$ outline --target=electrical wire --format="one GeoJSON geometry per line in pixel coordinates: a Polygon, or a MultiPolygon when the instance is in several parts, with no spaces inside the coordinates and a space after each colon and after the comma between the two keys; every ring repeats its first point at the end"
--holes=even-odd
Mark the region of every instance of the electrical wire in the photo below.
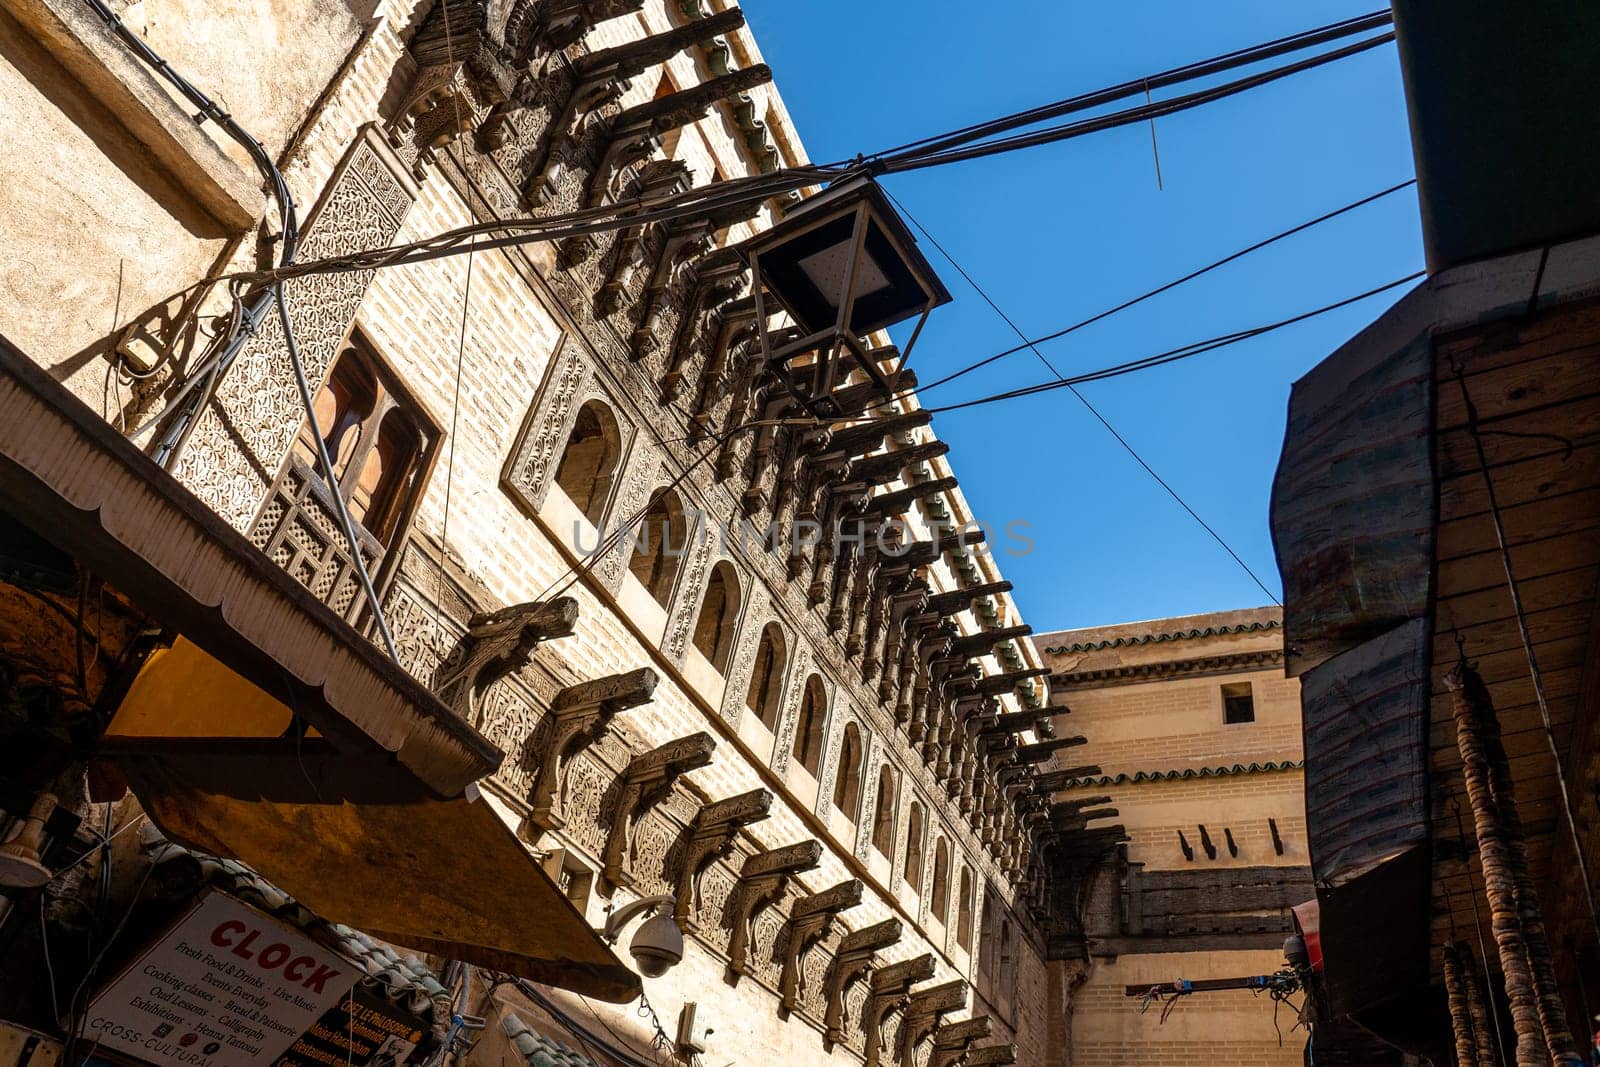
{"type": "MultiPolygon", "coordinates": [[[[223,376],[271,306],[277,310],[289,359],[339,524],[349,550],[351,566],[369,602],[374,625],[390,658],[398,664],[400,659],[374,587],[315,412],[314,400],[300,355],[289,312],[286,279],[274,279],[234,321],[249,327],[232,338],[216,357],[215,368],[205,375],[204,388],[186,408],[180,411],[157,449],[160,462],[173,463],[223,376]]],[[[93,11],[136,57],[156,71],[246,150],[266,179],[278,206],[281,231],[279,268],[293,265],[298,250],[299,234],[297,210],[286,179],[265,147],[207,95],[188,81],[131,29],[101,0],[84,0],[93,11]]]]}
{"type": "MultiPolygon", "coordinates": [[[[700,186],[681,194],[647,199],[641,196],[598,207],[528,219],[493,220],[447,231],[419,241],[229,276],[233,280],[261,284],[302,275],[378,269],[465,253],[595,234],[632,226],[702,217],[718,209],[758,202],[825,181],[919,170],[1062,141],[1195,108],[1360,53],[1393,40],[1393,33],[1386,33],[1197,92],[1101,116],[971,145],[971,139],[1039,120],[1031,115],[1080,110],[1094,94],[1000,119],[950,135],[904,151],[889,151],[824,165],[814,164],[700,186]]],[[[1236,60],[1240,52],[1192,65],[1190,69],[1210,73],[1219,61],[1234,65],[1255,60],[1236,60]]],[[[1297,37],[1320,41],[1319,34],[1358,32],[1335,24],[1297,37]]],[[[1181,69],[1168,75],[1173,82],[1201,76],[1181,69]]],[[[1267,47],[1292,50],[1290,46],[1275,42],[1267,47]]]]}
{"type": "Polygon", "coordinates": [[[575,1036],[582,1035],[580,1041],[586,1038],[587,1043],[603,1051],[625,1067],[651,1067],[620,1045],[626,1044],[612,1030],[612,1035],[619,1045],[614,1045],[595,1034],[569,1015],[558,1005],[529,982],[521,977],[507,975],[506,980],[541,1008],[555,1018],[575,1036]]]}
{"type": "Polygon", "coordinates": [[[1172,280],[1063,328],[1040,336],[1026,339],[1021,343],[962,367],[930,383],[917,386],[919,396],[1009,356],[1066,336],[1135,306],[1281,241],[1391,195],[1416,184],[1416,178],[1411,178],[1262,239],[1172,280]]]}
{"type": "MultiPolygon", "coordinates": [[[[1056,379],[1054,385],[1067,388],[1140,466],[1225,552],[1275,604],[1281,605],[1281,601],[1228,543],[1144,458],[1110,422],[1038,349],[1031,341],[1026,344],[1056,379]]],[[[1017,335],[1026,341],[1026,334],[928,230],[896,200],[896,206],[930,242],[974,290],[1017,335]]]]}
{"type": "Polygon", "coordinates": [[[1425,271],[1417,271],[1400,278],[1328,304],[1270,323],[1179,346],[1163,352],[1073,376],[1063,376],[1053,380],[968,400],[926,408],[930,413],[941,413],[987,405],[1096,381],[1102,381],[1178,361],[1255,338],[1343,308],[1425,277],[1425,271]]]}
{"type": "MultiPolygon", "coordinates": [[[[434,603],[434,641],[437,653],[443,656],[448,651],[439,644],[444,632],[442,622],[442,605],[446,571],[449,525],[453,492],[454,461],[457,449],[459,411],[474,264],[474,255],[470,252],[467,256],[453,390],[449,439],[449,456],[447,462],[434,603]]],[[[454,55],[449,1],[442,2],[447,53],[454,55]]],[[[459,94],[451,94],[456,128],[463,126],[459,94]]],[[[457,164],[464,175],[467,171],[463,150],[457,141],[457,164]]]]}
{"type": "Polygon", "coordinates": [[[901,173],[983,158],[993,155],[1046,145],[1177,113],[1222,100],[1283,78],[1359,54],[1394,40],[1394,34],[1390,32],[1331,51],[1193,93],[1096,117],[967,147],[932,153],[918,152],[877,159],[872,166],[873,173],[901,173]]]}
{"type": "Polygon", "coordinates": [[[903,154],[914,150],[935,151],[956,147],[990,135],[1050,120],[1065,114],[1115,102],[1186,81],[1218,73],[1358,33],[1393,24],[1392,11],[1385,9],[1225,54],[1034,108],[1002,119],[978,123],[959,130],[927,137],[886,150],[879,156],[903,154]]]}

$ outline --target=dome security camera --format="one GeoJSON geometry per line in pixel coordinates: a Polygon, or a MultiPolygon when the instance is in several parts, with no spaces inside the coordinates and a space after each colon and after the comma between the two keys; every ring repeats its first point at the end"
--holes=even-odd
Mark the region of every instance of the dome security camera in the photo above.
{"type": "Polygon", "coordinates": [[[660,977],[683,958],[684,945],[682,934],[670,912],[658,912],[641,925],[630,943],[629,950],[643,976],[649,978],[660,977]]]}

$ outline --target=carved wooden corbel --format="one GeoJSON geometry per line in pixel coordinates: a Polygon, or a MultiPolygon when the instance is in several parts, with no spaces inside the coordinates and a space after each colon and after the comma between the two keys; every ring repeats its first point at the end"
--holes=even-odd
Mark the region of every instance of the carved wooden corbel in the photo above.
{"type": "Polygon", "coordinates": [[[791,876],[814,868],[820,862],[822,847],[818,840],[811,839],[751,855],[743,865],[724,920],[731,932],[729,951],[728,979],[735,984],[740,977],[752,973],[749,950],[755,924],[761,913],[781,896],[791,876]]]}
{"type": "Polygon", "coordinates": [[[681,864],[675,880],[675,919],[683,929],[691,932],[698,929],[699,891],[700,876],[711,862],[731,851],[738,829],[766,818],[775,797],[768,789],[758,789],[703,806],[686,832],[686,841],[681,864]]]}
{"type": "Polygon", "coordinates": [[[631,858],[633,827],[668,795],[677,778],[689,770],[710,764],[716,743],[708,733],[700,732],[667,743],[632,758],[623,776],[621,795],[608,834],[603,856],[602,883],[607,889],[619,886],[631,887],[635,882],[626,862],[631,858]]]}
{"type": "Polygon", "coordinates": [[[870,980],[870,990],[864,1017],[866,1066],[878,1067],[886,1050],[884,1045],[885,1025],[889,1017],[907,1007],[910,987],[918,982],[932,978],[935,971],[934,960],[930,952],[874,970],[870,980]]]}
{"type": "Polygon", "coordinates": [[[559,811],[566,769],[577,753],[595,741],[616,713],[648,702],[658,681],[656,673],[648,667],[568,686],[558,693],[546,713],[551,721],[531,793],[529,821],[545,830],[560,828],[566,821],[559,811]]]}
{"type": "Polygon", "coordinates": [[[1079,735],[1075,736],[1060,737],[1045,741],[1018,746],[1013,755],[1015,762],[1024,765],[1042,763],[1055,753],[1068,748],[1081,746],[1088,743],[1086,737],[1079,735]]]}
{"type": "Polygon", "coordinates": [[[907,1001],[898,1042],[900,1067],[915,1067],[917,1060],[917,1048],[935,1031],[944,1014],[964,1009],[967,1003],[967,983],[960,978],[911,993],[907,1001]]]}
{"type": "Polygon", "coordinates": [[[933,1049],[927,1067],[956,1067],[964,1062],[963,1058],[976,1040],[990,1036],[993,1022],[989,1016],[983,1015],[961,1021],[939,1026],[933,1033],[933,1049]]]}
{"type": "Polygon", "coordinates": [[[893,945],[901,939],[904,930],[900,921],[892,918],[851,932],[842,939],[824,976],[826,998],[825,1019],[825,1043],[828,1047],[845,1042],[845,1003],[849,989],[867,974],[877,951],[893,945]]]}
{"type": "Polygon", "coordinates": [[[1050,675],[1050,668],[1040,667],[1020,670],[986,677],[978,680],[969,687],[963,687],[960,691],[992,696],[1008,693],[1024,682],[1032,679],[1050,675]]]}
{"type": "Polygon", "coordinates": [[[699,121],[710,107],[719,100],[771,81],[771,69],[762,63],[752,67],[732,72],[626,109],[619,113],[610,125],[610,138],[600,163],[591,176],[584,201],[586,207],[598,206],[610,200],[609,193],[620,173],[653,152],[663,134],[699,121]]]}
{"type": "Polygon", "coordinates": [[[1001,1044],[984,1046],[972,1049],[966,1055],[961,1067],[1002,1067],[1016,1063],[1017,1047],[1012,1043],[1001,1044]]]}
{"type": "Polygon", "coordinates": [[[836,915],[861,903],[864,884],[858,879],[850,879],[823,891],[798,899],[791,909],[779,986],[781,1000],[779,1017],[785,1017],[797,1008],[804,990],[804,959],[809,952],[828,932],[836,915]]]}
{"type": "Polygon", "coordinates": [[[545,50],[562,50],[577,42],[598,23],[639,11],[643,6],[643,0],[544,0],[538,7],[538,16],[534,37],[545,50]]]}
{"type": "Polygon", "coordinates": [[[515,605],[497,611],[476,614],[469,620],[468,631],[434,673],[432,687],[441,700],[469,723],[478,723],[478,699],[489,687],[525,665],[540,642],[570,636],[578,618],[578,604],[573,598],[563,597],[547,602],[533,602],[515,605]]]}

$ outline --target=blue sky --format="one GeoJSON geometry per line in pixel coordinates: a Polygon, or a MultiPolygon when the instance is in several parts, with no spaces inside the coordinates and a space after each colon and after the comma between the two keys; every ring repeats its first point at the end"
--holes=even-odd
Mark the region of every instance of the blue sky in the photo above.
{"type": "MultiPolygon", "coordinates": [[[[1059,329],[1262,238],[1413,176],[1399,64],[1390,45],[1156,123],[1164,188],[1158,191],[1148,126],[1135,126],[1036,149],[885,179],[885,185],[1031,337],[1059,329]]],[[[988,5],[932,0],[744,0],[743,7],[813,160],[839,160],[1372,11],[1378,3],[1157,0],[1136,5],[1027,0],[988,5]]],[[[1263,592],[1135,463],[1069,392],[1058,392],[939,416],[935,420],[971,506],[990,523],[1029,521],[1037,548],[1023,558],[999,557],[1025,617],[1038,632],[1262,604],[1263,592]]],[[[1291,384],[1400,295],[1397,290],[1335,313],[1192,360],[1082,387],[1085,395],[1277,593],[1281,592],[1268,529],[1268,504],[1291,384]]],[[[1041,349],[1064,374],[1081,372],[1305,311],[1401,278],[1423,266],[1415,193],[1407,189],[1041,349]]],[[[923,382],[1015,343],[1015,335],[931,247],[924,247],[956,299],[934,313],[912,357],[923,382]]],[[[1046,380],[1049,372],[1026,351],[927,395],[930,407],[1046,380]]]]}

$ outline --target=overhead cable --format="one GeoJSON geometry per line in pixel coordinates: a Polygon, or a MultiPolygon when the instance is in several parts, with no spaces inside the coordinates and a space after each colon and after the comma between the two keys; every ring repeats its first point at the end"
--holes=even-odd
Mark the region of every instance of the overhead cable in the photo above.
{"type": "Polygon", "coordinates": [[[1255,252],[1416,184],[1416,179],[1412,178],[1313,218],[1254,243],[1148,291],[1058,330],[1036,337],[1024,339],[1021,343],[969,364],[924,385],[918,385],[917,393],[921,395],[1009,356],[1033,348],[1037,345],[1064,337],[1196,279],[1255,252]]]}
{"type": "Polygon", "coordinates": [[[1395,34],[1388,32],[1333,50],[1210,88],[1100,116],[970,146],[938,151],[919,150],[878,158],[873,168],[879,173],[897,173],[945,165],[1057,142],[1169,115],[1227,98],[1289,76],[1353,56],[1394,40],[1395,34]]]}
{"type": "MultiPolygon", "coordinates": [[[[296,341],[283,279],[274,279],[233,322],[234,330],[202,378],[192,375],[184,388],[190,406],[180,409],[159,449],[167,461],[173,461],[220,380],[255,329],[275,307],[283,331],[286,349],[316,447],[320,470],[328,486],[336,518],[349,552],[351,565],[366,596],[374,624],[391,660],[401,662],[385,619],[315,411],[313,395],[296,341]],[[192,386],[203,379],[203,390],[194,393],[192,386]]],[[[264,146],[206,94],[185,79],[131,29],[101,0],[86,0],[93,11],[136,57],[166,78],[178,91],[245,148],[267,180],[279,208],[282,231],[280,267],[292,265],[298,249],[297,211],[285,178],[264,146]]]]}
{"type": "Polygon", "coordinates": [[[1392,11],[1385,9],[1376,12],[1288,36],[1069,98],[1033,108],[999,119],[982,122],[958,130],[923,138],[879,153],[879,157],[916,151],[935,152],[957,147],[985,137],[1057,118],[1063,115],[1143,95],[1150,91],[1219,73],[1392,24],[1392,11]]]}
{"type": "MultiPolygon", "coordinates": [[[[1273,602],[1281,605],[1280,599],[1257,575],[1243,558],[1150,464],[1112,424],[1101,411],[1073,385],[1067,385],[1071,393],[1134,460],[1225,552],[1273,602]]],[[[901,210],[979,295],[1019,337],[1026,337],[1020,327],[988,294],[920,222],[896,201],[901,210]]],[[[1060,383],[1067,380],[1033,343],[1025,342],[1039,360],[1060,383]]]]}
{"type": "Polygon", "coordinates": [[[1116,377],[1189,358],[1263,335],[1351,305],[1425,277],[1425,271],[1418,271],[1390,282],[1326,305],[1274,322],[1179,346],[1163,352],[1088,372],[960,402],[926,408],[933,413],[948,412],[986,405],[1116,377]]]}
{"type": "MultiPolygon", "coordinates": [[[[1298,73],[1352,56],[1393,40],[1393,33],[1387,33],[1187,95],[997,140],[968,145],[973,128],[930,143],[935,146],[947,141],[956,146],[941,150],[925,147],[876,154],[823,165],[814,164],[701,186],[673,196],[651,198],[635,197],[604,206],[533,218],[492,220],[441,233],[420,241],[232,276],[237,281],[262,283],[302,275],[376,269],[484,250],[584,236],[635,226],[705,216],[716,210],[754,203],[823,182],[857,176],[907,172],[1058,142],[1198,107],[1298,73]]],[[[990,123],[996,131],[1035,122],[1022,113],[990,123]]],[[[1233,63],[1239,52],[1190,66],[1209,71],[1218,61],[1233,63]]],[[[1087,106],[1062,102],[1044,109],[1078,110],[1087,106]]],[[[1333,27],[1299,36],[1316,40],[1333,27]]],[[[1169,79],[1185,80],[1169,72],[1169,79]]]]}

